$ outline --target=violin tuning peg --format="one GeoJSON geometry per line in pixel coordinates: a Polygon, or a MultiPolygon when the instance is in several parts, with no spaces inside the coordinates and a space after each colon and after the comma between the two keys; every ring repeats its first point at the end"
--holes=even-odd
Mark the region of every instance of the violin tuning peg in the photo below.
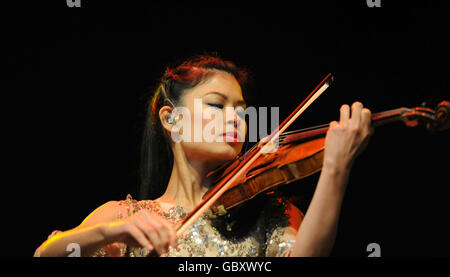
{"type": "Polygon", "coordinates": [[[450,128],[450,102],[448,101],[441,101],[436,108],[436,116],[438,123],[438,125],[437,130],[440,131],[445,130],[450,128]]]}

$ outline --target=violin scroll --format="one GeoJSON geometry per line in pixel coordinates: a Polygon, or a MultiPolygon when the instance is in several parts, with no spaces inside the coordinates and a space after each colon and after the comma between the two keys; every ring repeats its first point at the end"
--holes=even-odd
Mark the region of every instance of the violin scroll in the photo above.
{"type": "MultiPolygon", "coordinates": [[[[437,106],[435,110],[423,106],[407,109],[409,108],[400,108],[400,119],[409,127],[414,127],[419,125],[423,125],[433,132],[436,131],[442,131],[450,128],[450,101],[441,101],[437,106]]],[[[391,118],[395,119],[395,115],[391,118]]]]}
{"type": "Polygon", "coordinates": [[[442,101],[437,105],[435,114],[437,123],[437,125],[434,130],[440,131],[445,130],[450,128],[450,102],[448,101],[442,101]]]}

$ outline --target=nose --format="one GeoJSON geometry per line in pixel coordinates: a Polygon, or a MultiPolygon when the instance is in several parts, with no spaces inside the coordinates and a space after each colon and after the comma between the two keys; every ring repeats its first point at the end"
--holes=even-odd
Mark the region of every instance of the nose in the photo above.
{"type": "Polygon", "coordinates": [[[238,114],[235,109],[227,109],[226,120],[226,125],[234,125],[232,126],[237,129],[240,127],[241,121],[240,123],[240,118],[238,115],[238,114]]]}

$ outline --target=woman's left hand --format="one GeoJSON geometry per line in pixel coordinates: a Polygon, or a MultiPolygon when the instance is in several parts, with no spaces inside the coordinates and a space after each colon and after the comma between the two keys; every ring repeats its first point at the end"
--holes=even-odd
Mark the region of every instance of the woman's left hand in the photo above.
{"type": "Polygon", "coordinates": [[[329,255],[333,247],[336,235],[340,212],[344,194],[346,188],[350,170],[353,163],[358,154],[362,152],[367,145],[370,136],[372,132],[371,125],[371,112],[367,109],[359,102],[354,102],[351,108],[347,105],[342,105],[340,109],[340,120],[331,122],[325,140],[325,148],[323,165],[321,175],[308,209],[298,231],[291,255],[296,257],[327,256],[329,255]]]}
{"type": "Polygon", "coordinates": [[[351,111],[349,105],[342,105],[340,109],[340,118],[339,122],[335,121],[331,122],[326,136],[325,149],[324,166],[327,167],[332,166],[334,169],[349,170],[357,156],[364,150],[368,143],[370,136],[373,132],[373,128],[371,128],[371,111],[368,109],[363,107],[363,104],[359,102],[352,103],[351,111]]]}

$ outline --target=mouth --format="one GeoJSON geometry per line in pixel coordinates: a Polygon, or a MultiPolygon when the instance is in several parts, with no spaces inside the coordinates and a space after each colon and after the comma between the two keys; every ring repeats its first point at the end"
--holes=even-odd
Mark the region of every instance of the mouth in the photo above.
{"type": "Polygon", "coordinates": [[[227,131],[229,132],[224,132],[222,135],[224,141],[227,142],[234,142],[234,143],[242,141],[240,139],[240,137],[237,131],[227,131]]]}

